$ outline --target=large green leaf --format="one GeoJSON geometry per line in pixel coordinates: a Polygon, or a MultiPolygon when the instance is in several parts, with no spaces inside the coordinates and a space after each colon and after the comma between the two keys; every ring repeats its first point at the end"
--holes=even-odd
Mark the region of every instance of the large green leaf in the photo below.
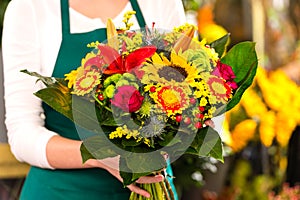
{"type": "Polygon", "coordinates": [[[97,135],[90,137],[84,140],[82,144],[80,149],[82,154],[83,162],[85,162],[90,158],[103,159],[109,157],[113,157],[119,155],[119,151],[118,147],[117,147],[106,138],[105,134],[97,134],[97,135]]]}
{"type": "Polygon", "coordinates": [[[46,86],[46,88],[39,90],[34,94],[47,104],[58,112],[61,113],[70,119],[73,120],[72,109],[72,97],[70,93],[70,89],[67,86],[67,82],[63,79],[43,76],[35,72],[30,72],[27,70],[21,70],[21,72],[28,74],[28,75],[37,77],[39,79],[36,81],[42,81],[46,86]]]}
{"type": "Polygon", "coordinates": [[[203,157],[212,157],[223,162],[223,148],[221,139],[217,131],[210,127],[207,127],[200,129],[194,139],[194,140],[186,152],[187,154],[191,154],[203,157]]]}
{"type": "Polygon", "coordinates": [[[210,46],[215,49],[215,50],[221,58],[226,52],[227,48],[227,47],[230,40],[230,35],[229,33],[219,39],[211,43],[210,46]]]}
{"type": "Polygon", "coordinates": [[[257,55],[255,49],[255,42],[241,42],[233,47],[221,60],[222,63],[226,64],[231,66],[236,76],[235,80],[239,87],[235,92],[232,99],[225,105],[224,105],[217,110],[215,115],[219,115],[229,110],[239,103],[242,96],[245,91],[252,83],[256,74],[257,67],[258,63],[257,55]]]}
{"type": "Polygon", "coordinates": [[[120,176],[122,177],[123,181],[123,185],[125,186],[129,185],[134,182],[139,178],[143,176],[146,176],[152,174],[152,172],[139,173],[135,173],[131,171],[127,164],[129,164],[128,163],[125,158],[121,157],[120,160],[120,169],[123,169],[120,172],[120,176]]]}
{"type": "Polygon", "coordinates": [[[47,104],[57,111],[61,113],[65,116],[72,120],[73,119],[72,108],[72,99],[71,95],[67,93],[63,93],[59,88],[51,87],[43,89],[41,89],[34,94],[47,104]]]}

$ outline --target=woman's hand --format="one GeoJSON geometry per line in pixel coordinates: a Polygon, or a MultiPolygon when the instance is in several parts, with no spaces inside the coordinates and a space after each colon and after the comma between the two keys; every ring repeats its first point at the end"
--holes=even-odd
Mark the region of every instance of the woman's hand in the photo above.
{"type": "Polygon", "coordinates": [[[214,122],[210,119],[209,119],[205,121],[205,125],[209,126],[213,128],[215,127],[215,126],[214,122]]]}
{"type": "MultiPolygon", "coordinates": [[[[119,156],[115,156],[117,157],[113,157],[100,160],[96,160],[92,159],[87,161],[87,163],[91,166],[105,169],[106,170],[120,181],[123,182],[123,180],[121,176],[120,177],[119,164],[119,156]]],[[[164,176],[162,175],[157,175],[153,176],[144,176],[139,178],[136,182],[137,183],[153,183],[160,182],[164,180],[164,176]]],[[[134,184],[131,184],[126,187],[131,191],[141,195],[149,199],[150,195],[147,191],[142,189],[134,184]]]]}

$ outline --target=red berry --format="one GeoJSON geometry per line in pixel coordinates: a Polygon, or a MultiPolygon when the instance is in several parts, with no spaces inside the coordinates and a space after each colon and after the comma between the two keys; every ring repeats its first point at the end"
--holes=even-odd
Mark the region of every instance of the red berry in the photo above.
{"type": "Polygon", "coordinates": [[[177,122],[181,122],[182,120],[182,115],[176,115],[176,120],[177,122]]]}
{"type": "Polygon", "coordinates": [[[191,119],[188,117],[187,116],[184,120],[184,123],[188,125],[191,123],[191,119]]]}
{"type": "Polygon", "coordinates": [[[104,100],[104,95],[103,94],[99,94],[98,97],[99,100],[102,101],[104,100]]]}
{"type": "Polygon", "coordinates": [[[196,128],[198,129],[202,128],[202,123],[200,122],[196,122],[195,125],[196,128]]]}
{"type": "Polygon", "coordinates": [[[205,107],[201,106],[198,107],[201,112],[205,111],[205,107]]]}
{"type": "Polygon", "coordinates": [[[203,119],[204,115],[200,113],[198,113],[194,116],[196,116],[196,118],[201,119],[203,119]]]}
{"type": "Polygon", "coordinates": [[[153,85],[150,89],[150,92],[155,92],[156,91],[156,87],[154,86],[153,85]]]}
{"type": "Polygon", "coordinates": [[[195,104],[196,103],[196,99],[194,98],[190,98],[190,102],[191,104],[195,104]]]}

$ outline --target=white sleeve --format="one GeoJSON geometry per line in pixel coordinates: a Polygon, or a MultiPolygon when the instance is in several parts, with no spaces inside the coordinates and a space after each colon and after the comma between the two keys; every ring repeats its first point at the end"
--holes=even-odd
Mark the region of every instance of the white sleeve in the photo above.
{"type": "Polygon", "coordinates": [[[3,50],[4,78],[4,84],[6,117],[5,121],[8,131],[8,138],[11,149],[16,158],[22,162],[26,162],[34,166],[46,168],[52,168],[47,161],[46,150],[46,146],[49,140],[55,133],[48,130],[44,127],[44,121],[41,114],[43,113],[40,100],[36,97],[33,94],[37,86],[35,83],[36,79],[20,72],[20,70],[25,69],[32,71],[40,72],[41,70],[39,33],[36,21],[35,11],[30,0],[12,0],[7,8],[5,15],[2,43],[3,50]]]}
{"type": "Polygon", "coordinates": [[[187,22],[186,19],[184,9],[182,2],[182,0],[139,0],[139,3],[143,14],[147,24],[150,25],[154,22],[155,22],[155,26],[156,28],[160,28],[168,30],[172,30],[175,27],[182,25],[186,22],[187,22]]]}

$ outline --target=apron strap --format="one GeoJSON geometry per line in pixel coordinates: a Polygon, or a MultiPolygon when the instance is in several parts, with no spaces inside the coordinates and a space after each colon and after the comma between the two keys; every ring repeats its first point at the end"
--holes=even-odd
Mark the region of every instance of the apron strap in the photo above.
{"type": "Polygon", "coordinates": [[[142,13],[138,3],[137,0],[130,0],[133,10],[137,12],[136,13],[137,20],[139,24],[140,28],[144,28],[146,26],[146,22],[145,21],[142,13]]]}
{"type": "MultiPolygon", "coordinates": [[[[70,34],[70,24],[69,7],[69,0],[60,0],[61,4],[61,13],[62,29],[62,33],[63,37],[70,34]]],[[[140,27],[140,28],[144,28],[146,25],[143,15],[139,6],[137,0],[130,0],[130,2],[134,11],[136,11],[136,15],[138,23],[140,27]]]]}
{"type": "Polygon", "coordinates": [[[62,35],[63,37],[70,34],[70,21],[69,17],[70,19],[69,12],[69,0],[60,0],[61,4],[61,14],[62,30],[62,35]]]}

